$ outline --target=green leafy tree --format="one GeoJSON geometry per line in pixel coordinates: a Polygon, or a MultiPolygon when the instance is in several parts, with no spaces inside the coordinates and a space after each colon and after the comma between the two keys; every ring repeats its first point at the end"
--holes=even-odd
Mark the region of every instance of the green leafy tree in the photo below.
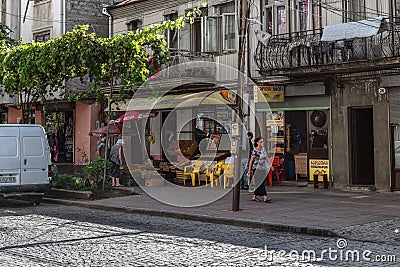
{"type": "Polygon", "coordinates": [[[86,34],[87,26],[79,26],[72,31],[58,38],[42,43],[35,42],[6,47],[1,50],[0,55],[1,64],[0,73],[5,92],[12,96],[17,96],[22,110],[23,117],[23,121],[26,122],[28,112],[32,109],[35,104],[39,102],[43,103],[48,99],[53,97],[58,93],[59,89],[64,87],[64,82],[74,77],[79,77],[82,79],[87,72],[87,60],[90,60],[90,49],[96,46],[94,34],[86,34]]]}

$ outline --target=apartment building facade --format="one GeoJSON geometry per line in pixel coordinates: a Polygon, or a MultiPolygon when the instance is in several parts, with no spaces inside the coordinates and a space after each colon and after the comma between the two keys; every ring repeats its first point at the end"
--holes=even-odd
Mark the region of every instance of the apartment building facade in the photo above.
{"type": "Polygon", "coordinates": [[[384,191],[398,190],[400,186],[398,170],[399,166],[399,139],[398,135],[399,111],[398,99],[399,89],[398,69],[399,57],[399,1],[372,1],[368,0],[320,1],[295,1],[291,0],[277,1],[266,0],[261,3],[263,30],[270,34],[269,39],[260,41],[254,54],[262,79],[260,85],[278,85],[285,89],[285,102],[271,104],[271,108],[283,112],[285,116],[286,135],[285,148],[295,153],[306,152],[309,159],[328,159],[331,177],[336,188],[371,188],[384,191]]]}

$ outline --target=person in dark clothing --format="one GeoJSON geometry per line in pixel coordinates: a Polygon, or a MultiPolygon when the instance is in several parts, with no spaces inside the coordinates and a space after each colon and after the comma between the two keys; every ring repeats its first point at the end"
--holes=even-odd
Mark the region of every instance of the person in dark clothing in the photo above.
{"type": "Polygon", "coordinates": [[[247,135],[248,142],[249,142],[245,153],[243,151],[242,164],[244,170],[242,173],[240,181],[240,188],[243,189],[248,190],[248,185],[246,181],[246,177],[248,170],[248,164],[250,160],[254,147],[252,141],[253,137],[253,133],[252,132],[248,132],[247,135]]]}
{"type": "Polygon", "coordinates": [[[252,201],[259,201],[258,196],[263,196],[263,202],[270,202],[271,198],[267,194],[265,186],[265,179],[270,169],[274,170],[269,160],[268,156],[264,147],[264,142],[262,138],[259,137],[254,140],[254,148],[250,160],[248,170],[248,174],[253,181],[252,181],[257,187],[253,194],[252,201]]]}
{"type": "Polygon", "coordinates": [[[123,143],[124,143],[122,139],[118,139],[115,145],[112,146],[110,150],[110,161],[112,164],[112,173],[111,171],[112,179],[112,186],[114,186],[118,187],[122,186],[120,183],[120,165],[122,164],[122,160],[121,155],[123,143]]]}

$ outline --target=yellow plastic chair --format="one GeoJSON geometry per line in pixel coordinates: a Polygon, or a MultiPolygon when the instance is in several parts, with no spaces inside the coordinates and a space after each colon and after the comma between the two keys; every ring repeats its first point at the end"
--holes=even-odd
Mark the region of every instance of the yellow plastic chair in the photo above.
{"type": "Polygon", "coordinates": [[[226,189],[227,180],[230,179],[234,179],[234,164],[224,164],[223,166],[224,174],[223,172],[224,182],[224,189],[226,189]]]}
{"type": "Polygon", "coordinates": [[[200,186],[200,173],[204,165],[205,164],[201,161],[197,161],[192,164],[184,167],[184,186],[187,176],[190,176],[192,180],[192,186],[195,186],[195,181],[197,176],[198,178],[199,184],[200,186]]]}
{"type": "Polygon", "coordinates": [[[222,162],[220,162],[216,164],[208,167],[206,169],[206,186],[207,184],[208,179],[210,180],[210,184],[212,188],[214,184],[214,180],[218,179],[221,175],[223,170],[222,167],[224,163],[222,162]]]}

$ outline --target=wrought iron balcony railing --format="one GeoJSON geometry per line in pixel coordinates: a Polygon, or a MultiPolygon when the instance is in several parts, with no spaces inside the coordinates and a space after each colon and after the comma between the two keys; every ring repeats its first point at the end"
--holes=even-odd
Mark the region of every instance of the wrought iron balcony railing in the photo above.
{"type": "Polygon", "coordinates": [[[392,27],[392,29],[381,32],[376,35],[365,38],[359,38],[329,42],[321,41],[322,32],[309,32],[293,33],[289,36],[288,34],[272,36],[266,46],[259,41],[254,57],[260,72],[289,69],[308,66],[313,67],[325,65],[332,65],[341,63],[362,61],[396,57],[400,56],[400,27],[392,27]]]}
{"type": "Polygon", "coordinates": [[[178,50],[170,51],[171,55],[171,68],[166,70],[166,76],[170,78],[195,77],[198,79],[205,78],[215,77],[216,70],[214,64],[205,64],[215,62],[215,58],[214,55],[207,53],[186,51],[178,50]],[[202,65],[196,64],[191,64],[189,63],[200,62],[206,62],[202,65]]]}
{"type": "Polygon", "coordinates": [[[170,53],[171,55],[172,65],[176,65],[182,63],[192,62],[195,61],[199,61],[214,62],[215,58],[213,54],[201,52],[197,52],[180,50],[171,50],[170,53]]]}
{"type": "Polygon", "coordinates": [[[171,59],[168,65],[162,66],[156,74],[150,77],[149,81],[144,85],[152,89],[156,89],[160,91],[167,90],[178,87],[184,84],[197,83],[211,83],[215,82],[216,72],[215,64],[206,64],[215,62],[215,58],[212,54],[192,52],[191,51],[173,50],[170,51],[171,59]],[[204,64],[199,64],[199,62],[204,62],[204,64]]]}

